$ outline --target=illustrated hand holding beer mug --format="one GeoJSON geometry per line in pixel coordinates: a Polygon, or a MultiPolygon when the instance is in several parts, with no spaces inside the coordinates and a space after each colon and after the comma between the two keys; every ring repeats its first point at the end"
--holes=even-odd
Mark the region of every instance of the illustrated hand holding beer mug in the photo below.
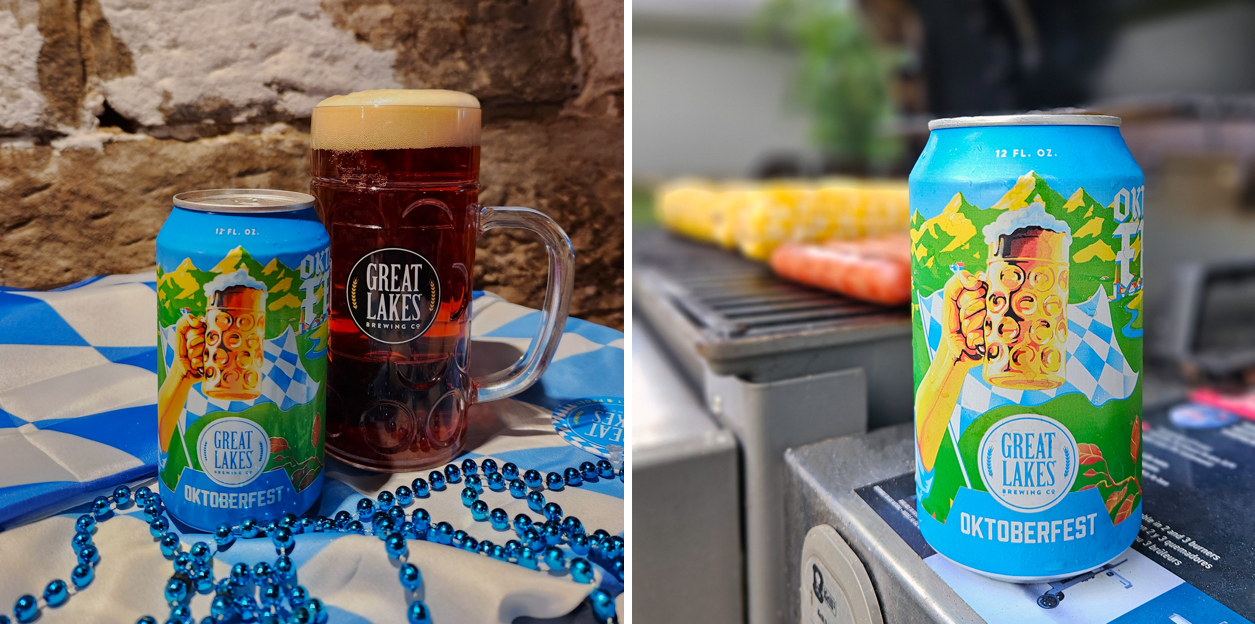
{"type": "Polygon", "coordinates": [[[916,395],[917,433],[924,470],[931,470],[947,426],[969,371],[979,364],[984,380],[994,386],[1019,390],[1048,390],[1062,386],[1066,379],[1065,361],[1067,337],[1068,260],[1071,235],[1069,225],[1048,214],[1040,202],[1005,213],[983,230],[989,248],[986,270],[974,274],[960,267],[945,284],[942,336],[935,355],[916,395]]]}
{"type": "MultiPolygon", "coordinates": [[[[186,310],[173,331],[175,359],[159,392],[170,397],[170,401],[161,404],[182,406],[195,382],[200,381],[202,394],[211,399],[247,401],[256,399],[261,393],[265,317],[266,287],[242,270],[219,276],[204,287],[207,303],[205,316],[197,316],[186,310]]],[[[175,427],[178,414],[162,414],[160,421],[162,450],[167,451],[171,433],[175,427]]]]}

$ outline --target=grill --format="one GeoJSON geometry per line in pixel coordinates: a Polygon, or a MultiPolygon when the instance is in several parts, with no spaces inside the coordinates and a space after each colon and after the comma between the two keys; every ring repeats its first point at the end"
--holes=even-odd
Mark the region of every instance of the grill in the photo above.
{"type": "Polygon", "coordinates": [[[729,343],[744,338],[783,338],[796,334],[813,334],[842,330],[866,320],[877,322],[907,322],[909,318],[904,310],[881,307],[787,283],[773,276],[767,267],[716,249],[683,240],[661,231],[637,237],[637,245],[644,247],[643,257],[650,259],[637,265],[648,278],[647,283],[668,298],[688,316],[696,326],[704,330],[706,343],[729,343]]]}
{"type": "Polygon", "coordinates": [[[853,345],[895,338],[909,341],[909,311],[905,308],[886,308],[788,283],[774,276],[768,267],[722,250],[685,240],[661,231],[638,232],[634,238],[634,299],[646,318],[666,338],[672,351],[691,351],[677,354],[691,379],[701,381],[697,360],[717,375],[734,375],[756,382],[771,381],[861,364],[846,359],[826,365],[827,358],[813,353],[841,345],[853,345]]]}
{"type": "Polygon", "coordinates": [[[677,273],[674,269],[660,276],[659,284],[679,307],[691,317],[696,325],[705,329],[711,338],[726,342],[737,338],[777,336],[828,329],[840,329],[856,318],[871,315],[887,315],[883,309],[839,297],[811,291],[784,283],[764,274],[760,268],[741,269],[725,273],[705,274],[690,269],[677,273]]]}

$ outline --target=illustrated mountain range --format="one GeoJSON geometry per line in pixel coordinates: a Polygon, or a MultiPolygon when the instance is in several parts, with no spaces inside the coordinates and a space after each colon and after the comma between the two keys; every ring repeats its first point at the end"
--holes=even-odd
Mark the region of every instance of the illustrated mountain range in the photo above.
{"type": "MultiPolygon", "coordinates": [[[[927,295],[943,287],[952,272],[950,266],[961,262],[972,273],[984,270],[988,253],[982,230],[1006,211],[1020,209],[1041,201],[1049,213],[1068,223],[1072,231],[1071,256],[1071,303],[1080,303],[1088,299],[1100,285],[1106,294],[1111,295],[1111,285],[1119,279],[1115,257],[1121,243],[1114,233],[1117,224],[1113,217],[1113,207],[1103,205],[1079,187],[1069,198],[1052,189],[1042,177],[1031,171],[1018,179],[1014,186],[992,205],[983,209],[972,204],[960,193],[956,193],[939,215],[925,221],[916,210],[911,219],[912,262],[915,266],[918,292],[927,295]]],[[[1132,265],[1134,274],[1140,275],[1142,242],[1140,234],[1131,243],[1135,255],[1132,265]]]]}
{"type": "MultiPolygon", "coordinates": [[[[202,311],[207,303],[203,287],[220,274],[230,273],[242,268],[251,276],[267,286],[267,312],[283,311],[283,317],[293,316],[299,320],[304,294],[301,285],[302,281],[299,270],[288,267],[276,258],[264,266],[238,245],[228,252],[225,257],[209,270],[200,270],[187,258],[174,270],[166,274],[158,266],[158,289],[163,298],[159,314],[159,322],[164,327],[174,324],[181,315],[183,307],[202,311]]],[[[282,324],[274,324],[267,327],[266,339],[275,338],[284,328],[282,324]]]]}

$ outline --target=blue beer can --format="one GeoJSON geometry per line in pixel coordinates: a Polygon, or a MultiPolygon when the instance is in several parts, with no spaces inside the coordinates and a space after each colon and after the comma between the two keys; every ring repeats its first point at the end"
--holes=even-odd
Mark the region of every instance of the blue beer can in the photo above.
{"type": "Polygon", "coordinates": [[[1143,175],[1120,135],[1119,118],[1099,115],[1031,115],[943,119],[930,122],[930,137],[909,178],[911,220],[917,507],[922,535],[938,553],[975,572],[1011,582],[1044,582],[1088,572],[1115,560],[1133,543],[1140,526],[1142,506],[1142,261],[1143,175]]]}
{"type": "Polygon", "coordinates": [[[324,441],[330,260],[328,235],[315,213],[312,195],[274,190],[227,189],[186,192],[174,197],[174,208],[157,236],[159,491],[168,509],[181,523],[206,531],[249,518],[264,522],[290,512],[300,515],[320,496],[324,471],[324,441]]]}

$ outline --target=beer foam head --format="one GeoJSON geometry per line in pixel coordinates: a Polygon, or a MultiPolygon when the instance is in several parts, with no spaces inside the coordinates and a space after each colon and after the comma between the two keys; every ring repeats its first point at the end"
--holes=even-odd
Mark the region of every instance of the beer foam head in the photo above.
{"type": "Polygon", "coordinates": [[[266,286],[261,282],[249,276],[246,270],[242,268],[232,272],[219,275],[209,282],[204,287],[204,291],[207,298],[212,300],[214,294],[230,287],[239,286],[265,291],[267,290],[266,286]]]}
{"type": "Polygon", "coordinates": [[[1044,206],[1041,202],[1036,202],[1024,208],[1016,210],[1009,210],[1000,215],[996,220],[983,228],[983,232],[986,244],[992,245],[996,243],[999,237],[1005,235],[1010,235],[1017,230],[1034,226],[1066,235],[1066,240],[1070,241],[1071,237],[1070,226],[1065,222],[1047,213],[1044,206]]]}
{"type": "Polygon", "coordinates": [[[481,116],[480,104],[474,96],[462,92],[443,90],[374,90],[327,98],[314,107],[312,122],[313,148],[340,151],[399,149],[422,149],[440,147],[463,147],[479,145],[481,116]]]}
{"type": "Polygon", "coordinates": [[[357,92],[346,95],[333,96],[325,99],[316,106],[319,108],[341,106],[408,106],[480,108],[480,103],[473,95],[457,91],[433,89],[414,89],[412,90],[373,90],[357,92]]]}

